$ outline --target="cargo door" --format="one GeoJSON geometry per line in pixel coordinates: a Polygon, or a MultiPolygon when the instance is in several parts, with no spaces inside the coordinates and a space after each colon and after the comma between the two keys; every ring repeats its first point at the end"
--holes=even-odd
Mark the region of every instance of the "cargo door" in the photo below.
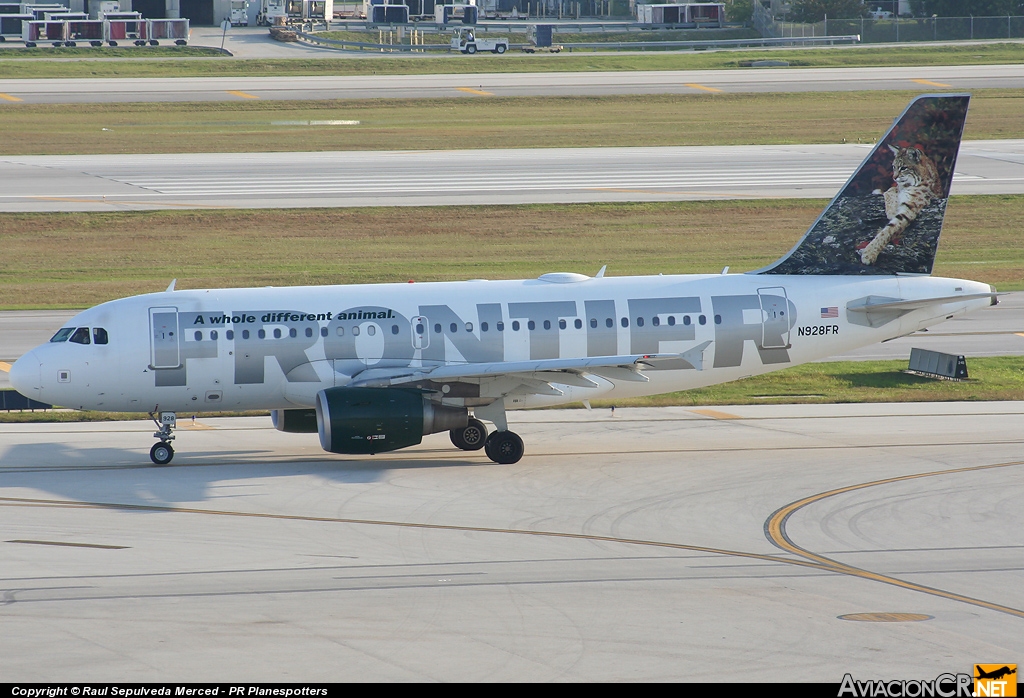
{"type": "Polygon", "coordinates": [[[178,312],[176,307],[150,308],[151,346],[151,368],[157,369],[168,368],[177,368],[181,366],[180,358],[179,343],[178,312]]]}

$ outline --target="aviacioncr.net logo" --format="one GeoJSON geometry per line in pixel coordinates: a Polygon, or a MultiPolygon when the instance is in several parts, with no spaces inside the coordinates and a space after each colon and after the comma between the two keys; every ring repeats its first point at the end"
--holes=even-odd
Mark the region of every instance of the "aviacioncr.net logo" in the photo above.
{"type": "Polygon", "coordinates": [[[870,680],[860,681],[853,678],[848,672],[843,678],[837,698],[851,697],[857,698],[973,698],[972,685],[973,680],[971,674],[957,673],[959,674],[944,673],[931,680],[870,680]]]}

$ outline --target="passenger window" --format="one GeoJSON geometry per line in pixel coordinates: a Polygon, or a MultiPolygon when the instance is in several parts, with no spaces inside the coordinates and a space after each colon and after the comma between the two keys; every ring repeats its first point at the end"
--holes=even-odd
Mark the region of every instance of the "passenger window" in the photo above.
{"type": "Polygon", "coordinates": [[[306,329],[305,327],[305,335],[308,339],[309,338],[313,336],[313,330],[311,327],[307,327],[306,329]]]}
{"type": "Polygon", "coordinates": [[[473,332],[473,324],[472,322],[468,322],[466,323],[465,324],[465,328],[467,332],[473,332]]]}
{"type": "Polygon", "coordinates": [[[320,331],[320,336],[326,338],[328,335],[328,331],[327,327],[322,327],[320,331]]]}
{"type": "Polygon", "coordinates": [[[683,324],[687,326],[691,325],[691,321],[690,316],[686,315],[683,319],[683,324]]]}
{"type": "Polygon", "coordinates": [[[533,331],[536,327],[535,321],[531,320],[529,320],[527,324],[529,330],[533,331]]]}
{"type": "Polygon", "coordinates": [[[481,322],[481,331],[483,332],[487,332],[489,327],[488,323],[486,322],[481,322]]]}
{"type": "Polygon", "coordinates": [[[242,331],[242,338],[247,341],[250,337],[250,331],[246,329],[242,331]]]}
{"type": "Polygon", "coordinates": [[[398,335],[400,330],[398,325],[396,325],[398,324],[392,325],[392,334],[394,335],[398,335]]]}
{"type": "Polygon", "coordinates": [[[668,321],[668,325],[673,327],[676,323],[675,316],[669,316],[668,321]]]}
{"type": "Polygon", "coordinates": [[[440,323],[435,323],[434,328],[434,333],[440,335],[442,331],[442,327],[440,323]]]}
{"type": "Polygon", "coordinates": [[[69,337],[75,330],[75,328],[61,328],[50,340],[50,342],[62,342],[67,341],[69,337]]]}
{"type": "Polygon", "coordinates": [[[276,339],[280,339],[282,335],[281,331],[279,328],[275,328],[273,332],[275,340],[276,339]]]}
{"type": "Polygon", "coordinates": [[[367,334],[370,336],[375,336],[376,329],[376,325],[370,324],[367,328],[367,334]]]}
{"type": "Polygon", "coordinates": [[[352,327],[351,334],[354,336],[358,336],[360,333],[360,327],[357,325],[352,327]]]}
{"type": "Polygon", "coordinates": [[[227,340],[233,340],[234,338],[234,331],[232,330],[227,330],[225,334],[227,340]]]}
{"type": "Polygon", "coordinates": [[[714,320],[716,325],[720,325],[722,322],[722,316],[717,314],[714,316],[714,320]]]}
{"type": "Polygon", "coordinates": [[[629,326],[629,322],[628,318],[624,317],[622,317],[620,323],[623,328],[627,328],[629,326]]]}
{"type": "Polygon", "coordinates": [[[550,330],[551,328],[551,324],[549,320],[545,320],[543,324],[545,330],[550,330]]]}
{"type": "MultiPolygon", "coordinates": [[[[296,338],[297,336],[297,331],[294,327],[289,330],[289,337],[292,338],[296,338]]],[[[308,332],[308,327],[307,330],[308,332]]]]}
{"type": "Polygon", "coordinates": [[[500,321],[496,323],[496,327],[497,331],[502,332],[504,331],[504,325],[503,321],[500,321]]]}
{"type": "Polygon", "coordinates": [[[706,316],[702,315],[700,315],[698,319],[700,325],[705,325],[707,320],[706,321],[706,316]]]}
{"type": "Polygon", "coordinates": [[[612,318],[606,318],[606,327],[611,328],[615,325],[612,318]]]}
{"type": "Polygon", "coordinates": [[[637,317],[636,322],[636,323],[638,327],[643,327],[644,325],[644,319],[641,315],[641,317],[637,317]]]}
{"type": "Polygon", "coordinates": [[[266,337],[266,333],[264,329],[259,329],[257,335],[259,339],[265,339],[266,337]]]}
{"type": "Polygon", "coordinates": [[[457,332],[457,324],[455,323],[451,323],[450,326],[450,332],[454,334],[455,333],[457,332]]]}
{"type": "Polygon", "coordinates": [[[567,325],[566,321],[564,319],[560,319],[559,322],[559,328],[562,329],[566,329],[567,325]]]}
{"type": "Polygon", "coordinates": [[[582,320],[577,318],[574,322],[574,325],[576,329],[581,329],[583,325],[582,320]]]}
{"type": "Polygon", "coordinates": [[[660,317],[656,315],[652,318],[652,325],[656,327],[661,325],[660,324],[660,317]]]}
{"type": "Polygon", "coordinates": [[[520,325],[519,321],[513,321],[512,326],[513,331],[519,331],[520,327],[520,325]]]}
{"type": "Polygon", "coordinates": [[[211,330],[210,335],[210,339],[213,340],[217,340],[219,336],[218,331],[216,330],[211,330]]]}
{"type": "Polygon", "coordinates": [[[200,331],[195,331],[194,336],[195,341],[201,341],[202,339],[202,332],[200,331]]]}
{"type": "Polygon", "coordinates": [[[90,344],[89,328],[85,327],[77,328],[71,336],[69,340],[70,342],[87,345],[90,344]]]}
{"type": "Polygon", "coordinates": [[[598,324],[596,318],[591,318],[590,323],[590,327],[593,328],[597,328],[598,324]]]}

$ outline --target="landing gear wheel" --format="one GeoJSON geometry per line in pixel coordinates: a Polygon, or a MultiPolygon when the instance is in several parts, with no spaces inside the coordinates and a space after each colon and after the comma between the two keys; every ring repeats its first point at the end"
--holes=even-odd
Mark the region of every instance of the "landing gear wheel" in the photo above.
{"type": "Polygon", "coordinates": [[[172,459],[175,452],[169,443],[161,441],[153,445],[150,452],[150,459],[157,465],[167,465],[172,459]]]}
{"type": "Polygon", "coordinates": [[[450,430],[450,437],[453,444],[458,448],[465,451],[473,451],[478,450],[484,447],[488,435],[486,427],[480,420],[470,418],[467,427],[450,430]]]}
{"type": "Polygon", "coordinates": [[[477,52],[477,48],[475,44],[469,44],[466,48],[466,53],[470,54],[474,54],[477,52]]]}
{"type": "Polygon", "coordinates": [[[519,461],[524,454],[524,445],[522,439],[512,431],[499,431],[491,434],[485,444],[485,453],[494,462],[500,464],[513,464],[519,461]]]}

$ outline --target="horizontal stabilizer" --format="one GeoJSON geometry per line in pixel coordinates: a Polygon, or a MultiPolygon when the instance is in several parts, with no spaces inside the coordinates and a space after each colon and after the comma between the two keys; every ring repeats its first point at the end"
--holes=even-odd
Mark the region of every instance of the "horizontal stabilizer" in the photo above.
{"type": "Polygon", "coordinates": [[[874,302],[870,298],[853,301],[847,305],[847,311],[865,313],[879,311],[910,311],[936,305],[985,298],[995,299],[998,295],[994,292],[989,293],[961,294],[959,295],[907,300],[881,300],[874,302]]]}

